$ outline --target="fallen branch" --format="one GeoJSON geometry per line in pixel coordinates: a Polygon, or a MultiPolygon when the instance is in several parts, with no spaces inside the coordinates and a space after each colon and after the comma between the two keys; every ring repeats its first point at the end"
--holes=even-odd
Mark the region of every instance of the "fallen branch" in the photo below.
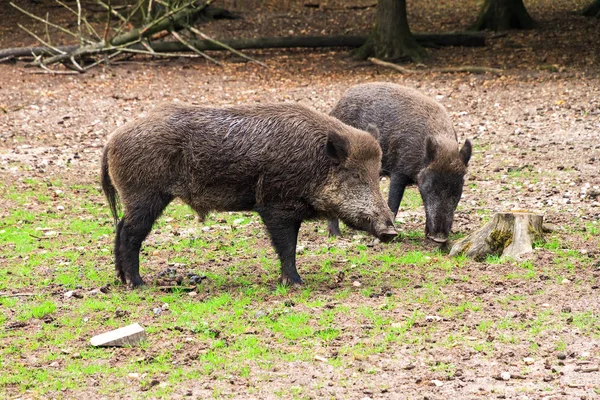
{"type": "MultiPolygon", "coordinates": [[[[367,36],[314,36],[250,38],[221,40],[219,45],[208,40],[197,41],[191,40],[190,43],[200,51],[216,51],[224,49],[223,44],[236,50],[253,49],[288,48],[354,47],[360,47],[366,40],[367,36]]],[[[424,46],[433,44],[438,45],[442,42],[451,44],[452,40],[446,39],[440,42],[432,41],[432,37],[444,38],[451,37],[471,37],[475,40],[463,44],[469,46],[485,46],[485,38],[481,33],[471,34],[461,34],[449,33],[436,35],[422,34],[414,34],[418,42],[424,46]]],[[[48,49],[44,47],[29,47],[27,48],[12,48],[0,50],[0,57],[10,56],[21,57],[48,53],[48,49]]],[[[179,42],[155,42],[150,45],[157,52],[169,52],[190,51],[179,42]]],[[[56,46],[62,51],[71,52],[79,46],[56,46]]]]}
{"type": "Polygon", "coordinates": [[[487,67],[477,66],[467,66],[455,67],[437,68],[417,70],[405,68],[399,65],[381,60],[376,58],[369,58],[369,61],[373,64],[393,69],[404,74],[409,74],[427,72],[454,73],[459,72],[484,73],[488,72],[499,75],[503,73],[504,71],[500,69],[487,67]]]}
{"type": "Polygon", "coordinates": [[[215,59],[209,56],[205,53],[197,49],[180,35],[176,32],[174,31],[170,33],[185,46],[200,56],[201,56],[210,61],[222,67],[222,63],[221,63],[215,59]]]}

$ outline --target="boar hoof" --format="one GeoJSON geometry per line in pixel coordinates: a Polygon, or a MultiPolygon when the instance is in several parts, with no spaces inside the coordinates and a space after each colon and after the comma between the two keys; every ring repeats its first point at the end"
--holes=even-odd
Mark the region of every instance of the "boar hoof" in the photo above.
{"type": "Polygon", "coordinates": [[[303,284],[303,282],[299,275],[295,277],[289,277],[286,275],[282,275],[280,278],[279,282],[282,286],[293,287],[301,287],[303,284]]]}
{"type": "Polygon", "coordinates": [[[130,285],[132,289],[138,288],[145,285],[145,284],[141,277],[137,276],[139,277],[132,279],[130,279],[130,285]]]}
{"type": "Polygon", "coordinates": [[[445,244],[448,242],[448,238],[446,237],[435,236],[431,235],[427,235],[427,238],[432,241],[439,244],[445,244]]]}

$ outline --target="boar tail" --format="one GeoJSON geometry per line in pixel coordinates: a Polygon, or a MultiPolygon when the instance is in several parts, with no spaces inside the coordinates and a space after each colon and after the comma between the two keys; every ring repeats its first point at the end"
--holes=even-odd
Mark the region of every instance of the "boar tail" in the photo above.
{"type": "Polygon", "coordinates": [[[103,191],[109,203],[110,210],[114,220],[115,226],[118,224],[117,195],[116,190],[110,178],[109,172],[108,159],[108,147],[105,147],[102,158],[101,167],[101,183],[103,191]]]}

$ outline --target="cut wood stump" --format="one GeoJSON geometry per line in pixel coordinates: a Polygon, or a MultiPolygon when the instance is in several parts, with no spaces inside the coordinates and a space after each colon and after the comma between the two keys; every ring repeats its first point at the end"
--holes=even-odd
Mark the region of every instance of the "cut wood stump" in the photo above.
{"type": "Polygon", "coordinates": [[[519,210],[495,214],[492,220],[476,231],[455,243],[451,249],[450,256],[462,254],[477,260],[483,260],[489,255],[499,255],[503,257],[511,257],[517,259],[521,256],[532,251],[534,242],[543,240],[544,229],[543,224],[543,215],[531,213],[519,210]]]}

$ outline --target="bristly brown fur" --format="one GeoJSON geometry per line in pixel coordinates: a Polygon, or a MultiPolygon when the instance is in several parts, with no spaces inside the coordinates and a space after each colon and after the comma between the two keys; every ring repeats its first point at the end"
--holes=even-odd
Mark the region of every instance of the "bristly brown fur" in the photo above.
{"type": "Polygon", "coordinates": [[[122,126],[111,135],[105,148],[102,165],[102,181],[112,212],[116,216],[116,192],[124,204],[124,217],[117,225],[115,241],[115,262],[119,277],[137,287],[143,283],[139,273],[139,249],[154,222],[173,198],[180,198],[194,209],[202,219],[211,211],[257,211],[265,223],[282,264],[282,282],[287,284],[301,282],[295,266],[295,248],[298,231],[302,220],[326,216],[335,216],[360,229],[366,230],[384,239],[394,235],[392,217],[380,193],[377,179],[381,158],[381,151],[376,140],[369,134],[344,124],[337,119],[296,104],[247,105],[224,108],[197,107],[179,104],[160,105],[146,116],[122,126]]]}

